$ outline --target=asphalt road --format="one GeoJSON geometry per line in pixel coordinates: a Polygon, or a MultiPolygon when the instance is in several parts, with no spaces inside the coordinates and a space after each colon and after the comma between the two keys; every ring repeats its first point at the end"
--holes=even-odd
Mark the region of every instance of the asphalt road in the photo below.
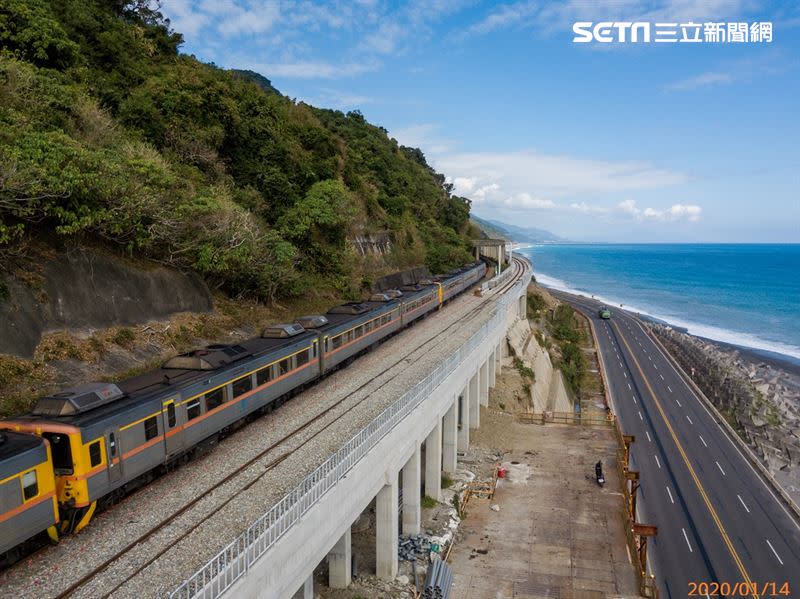
{"type": "MultiPolygon", "coordinates": [[[[743,597],[800,597],[800,525],[721,427],[716,412],[712,414],[634,315],[613,307],[610,321],[598,318],[599,302],[586,297],[555,293],[593,319],[614,409],[625,433],[634,435],[631,469],[640,471],[637,521],[658,526],[658,536],[649,545],[649,560],[663,597],[684,598],[697,588],[691,583],[712,582],[731,584],[728,594],[720,592],[716,596],[743,597]],[[746,581],[750,586],[733,586],[746,581]]],[[[698,596],[705,596],[705,588],[700,586],[698,596]]]]}

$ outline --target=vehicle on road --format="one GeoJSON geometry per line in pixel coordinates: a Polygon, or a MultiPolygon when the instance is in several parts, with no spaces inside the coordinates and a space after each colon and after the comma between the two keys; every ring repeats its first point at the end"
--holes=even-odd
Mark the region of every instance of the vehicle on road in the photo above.
{"type": "Polygon", "coordinates": [[[605,319],[607,320],[611,318],[611,313],[610,309],[606,306],[601,306],[598,311],[598,315],[601,319],[605,319]]]}

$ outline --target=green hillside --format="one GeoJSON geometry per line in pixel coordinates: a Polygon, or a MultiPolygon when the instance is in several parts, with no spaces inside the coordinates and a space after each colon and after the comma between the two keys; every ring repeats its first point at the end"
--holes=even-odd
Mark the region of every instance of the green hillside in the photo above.
{"type": "Polygon", "coordinates": [[[469,201],[452,195],[444,177],[430,168],[420,150],[400,146],[381,128],[367,123],[360,113],[319,109],[282,97],[265,77],[243,71],[225,71],[179,53],[182,38],[146,0],[0,0],[0,264],[7,268],[42,234],[58,240],[99,242],[137,256],[199,273],[212,285],[232,295],[246,295],[264,300],[301,295],[313,286],[351,294],[365,264],[347,240],[363,235],[389,235],[394,250],[382,259],[387,269],[425,263],[434,272],[469,261],[469,201]]]}

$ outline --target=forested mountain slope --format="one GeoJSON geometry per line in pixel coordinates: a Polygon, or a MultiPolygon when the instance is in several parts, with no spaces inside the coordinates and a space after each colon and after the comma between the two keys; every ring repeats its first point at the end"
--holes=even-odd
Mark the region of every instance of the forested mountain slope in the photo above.
{"type": "Polygon", "coordinates": [[[265,77],[242,71],[225,71],[179,53],[182,38],[146,0],[0,0],[0,263],[6,268],[23,258],[31,243],[43,235],[60,243],[100,243],[135,256],[199,273],[207,282],[233,296],[244,295],[264,300],[298,296],[316,287],[351,295],[364,270],[364,261],[351,242],[357,236],[380,235],[391,240],[391,252],[382,258],[386,266],[397,269],[422,263],[437,272],[469,261],[469,200],[452,195],[443,175],[432,170],[419,150],[401,146],[382,129],[366,122],[360,113],[318,109],[282,96],[265,77]]]}

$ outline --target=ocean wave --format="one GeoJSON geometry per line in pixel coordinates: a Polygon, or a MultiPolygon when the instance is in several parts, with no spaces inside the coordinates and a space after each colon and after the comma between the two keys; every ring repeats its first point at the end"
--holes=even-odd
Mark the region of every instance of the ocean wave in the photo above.
{"type": "Polygon", "coordinates": [[[589,296],[610,306],[621,307],[628,311],[644,315],[667,323],[675,327],[686,329],[689,334],[721,342],[747,348],[781,354],[800,361],[800,347],[778,341],[766,340],[753,334],[686,320],[670,315],[666,316],[654,311],[644,309],[578,287],[573,287],[563,280],[541,273],[535,273],[536,280],[544,286],[571,294],[589,296]]]}

